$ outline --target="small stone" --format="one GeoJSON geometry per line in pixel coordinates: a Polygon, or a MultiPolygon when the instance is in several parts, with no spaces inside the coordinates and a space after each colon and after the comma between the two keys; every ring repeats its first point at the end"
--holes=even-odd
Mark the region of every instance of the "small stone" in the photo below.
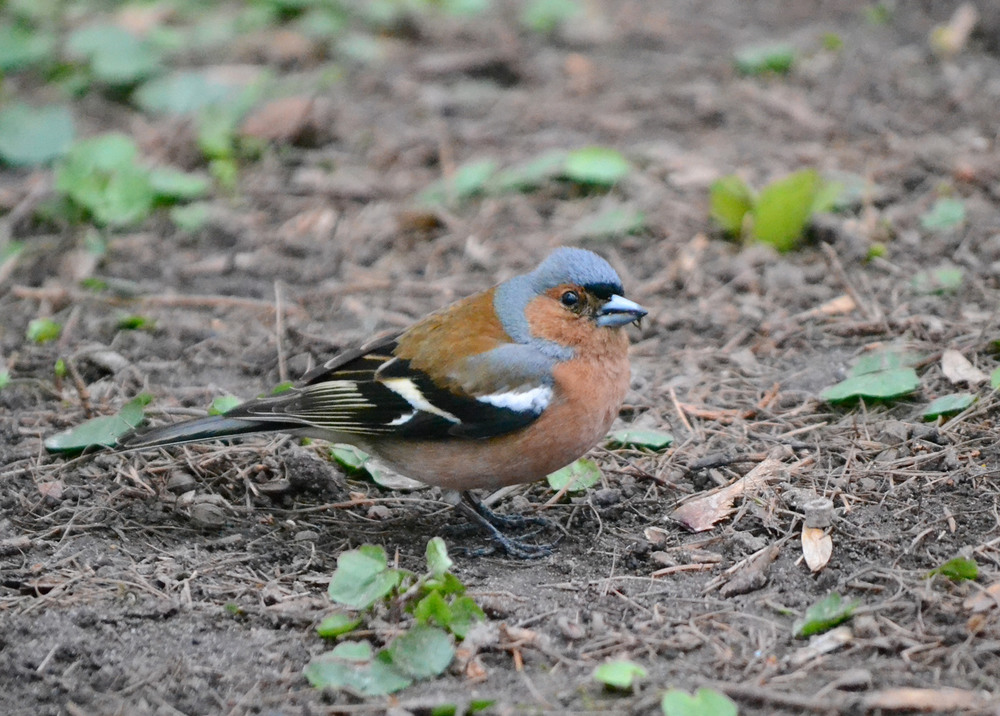
{"type": "Polygon", "coordinates": [[[171,492],[178,495],[193,491],[197,486],[197,482],[193,475],[186,471],[179,470],[172,472],[166,483],[166,489],[171,492]]]}
{"type": "Polygon", "coordinates": [[[191,506],[189,512],[191,521],[199,527],[207,529],[215,529],[224,525],[228,518],[227,512],[220,506],[211,502],[202,501],[198,501],[191,506]]]}
{"type": "Polygon", "coordinates": [[[620,502],[621,496],[620,492],[616,489],[610,488],[602,488],[592,493],[592,499],[594,504],[599,507],[608,507],[616,504],[620,502]]]}
{"type": "Polygon", "coordinates": [[[319,539],[319,533],[313,530],[303,530],[296,533],[293,538],[296,541],[302,542],[307,541],[315,541],[319,539]]]}
{"type": "Polygon", "coordinates": [[[805,526],[811,528],[825,529],[833,523],[835,516],[834,504],[832,500],[826,497],[816,497],[805,502],[802,507],[805,517],[805,526]]]}

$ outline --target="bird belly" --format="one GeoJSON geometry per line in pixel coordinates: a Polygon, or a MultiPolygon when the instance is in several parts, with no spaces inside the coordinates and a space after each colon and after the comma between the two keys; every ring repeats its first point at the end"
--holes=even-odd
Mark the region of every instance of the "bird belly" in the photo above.
{"type": "Polygon", "coordinates": [[[572,365],[572,360],[556,368],[557,391],[552,403],[537,420],[525,428],[506,435],[485,439],[399,440],[380,440],[369,449],[400,473],[429,484],[455,490],[491,489],[538,480],[580,457],[604,437],[617,415],[627,390],[629,373],[626,359],[623,367],[620,363],[611,369],[606,365],[572,365]],[[559,374],[561,367],[573,371],[574,379],[562,385],[559,374]]]}

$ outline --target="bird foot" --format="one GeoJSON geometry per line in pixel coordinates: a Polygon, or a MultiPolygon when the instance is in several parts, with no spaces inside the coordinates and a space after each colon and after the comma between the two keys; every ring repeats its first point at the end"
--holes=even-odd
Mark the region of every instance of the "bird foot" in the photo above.
{"type": "Polygon", "coordinates": [[[499,549],[515,559],[535,559],[550,555],[563,536],[548,544],[535,544],[507,536],[502,532],[501,528],[520,530],[532,525],[540,527],[523,536],[529,537],[539,532],[546,527],[555,527],[551,521],[538,517],[527,517],[519,515],[499,515],[488,508],[467,492],[462,492],[461,501],[455,506],[473,522],[489,534],[493,543],[490,547],[466,550],[468,556],[483,556],[495,553],[499,549]]]}

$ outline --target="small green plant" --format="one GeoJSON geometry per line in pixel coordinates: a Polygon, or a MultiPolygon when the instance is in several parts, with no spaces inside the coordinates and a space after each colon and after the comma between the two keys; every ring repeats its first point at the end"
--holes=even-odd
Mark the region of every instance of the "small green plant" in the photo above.
{"type": "Polygon", "coordinates": [[[554,32],[563,23],[580,13],[582,8],[576,0],[529,0],[524,6],[520,16],[520,21],[523,26],[535,32],[546,34],[554,32]]]}
{"type": "Polygon", "coordinates": [[[737,705],[724,694],[709,688],[699,688],[693,696],[679,689],[669,689],[663,696],[661,700],[661,708],[664,716],[737,716],[738,712],[737,705]]]}
{"type": "Polygon", "coordinates": [[[427,571],[419,576],[405,570],[390,567],[384,551],[380,546],[367,545],[341,554],[328,590],[331,601],[360,614],[338,612],[321,622],[318,632],[326,638],[340,638],[348,635],[365,621],[365,615],[388,600],[399,613],[410,615],[410,624],[400,634],[398,627],[392,630],[398,634],[379,651],[368,641],[343,641],[331,650],[313,659],[303,671],[314,687],[346,690],[366,695],[383,695],[396,692],[419,680],[430,679],[442,673],[454,658],[454,639],[463,639],[470,625],[486,617],[472,599],[464,595],[465,587],[450,571],[453,564],[441,539],[433,538],[426,547],[427,571]]]}
{"type": "Polygon", "coordinates": [[[954,415],[961,412],[971,406],[976,400],[976,396],[969,393],[955,393],[941,396],[933,400],[923,411],[922,416],[925,420],[935,420],[939,417],[943,417],[954,415]]]}
{"type": "Polygon", "coordinates": [[[611,444],[626,447],[645,448],[656,451],[662,450],[670,446],[674,439],[672,435],[663,431],[637,428],[627,428],[610,433],[608,439],[611,444]]]}
{"type": "Polygon", "coordinates": [[[937,575],[942,575],[955,582],[970,580],[975,580],[979,574],[977,563],[973,559],[961,557],[957,557],[947,561],[926,574],[927,578],[937,575]]]}
{"type": "Polygon", "coordinates": [[[600,481],[602,474],[600,469],[594,461],[586,458],[580,458],[572,463],[548,475],[546,479],[551,489],[557,491],[566,490],[573,493],[585,491],[600,481]]]}
{"type": "Polygon", "coordinates": [[[221,415],[236,407],[242,403],[241,399],[235,396],[229,395],[225,395],[214,398],[208,410],[208,415],[221,415]]]}
{"type": "Polygon", "coordinates": [[[911,285],[916,292],[923,294],[934,294],[941,295],[955,293],[962,285],[964,278],[964,273],[963,269],[948,263],[939,266],[915,273],[911,280],[911,285]]]}
{"type": "Polygon", "coordinates": [[[621,659],[607,662],[596,668],[593,674],[593,679],[611,689],[622,690],[631,690],[636,680],[645,678],[648,672],[643,666],[629,660],[621,659]]]}
{"type": "Polygon", "coordinates": [[[67,39],[65,45],[66,52],[71,58],[85,61],[94,78],[108,85],[123,86],[133,85],[159,71],[161,67],[161,58],[151,43],[135,36],[118,26],[97,24],[84,27],[72,32],[67,39]]]}
{"type": "Polygon", "coordinates": [[[808,608],[802,618],[796,621],[793,627],[793,632],[796,637],[806,637],[827,631],[850,619],[859,605],[858,601],[843,601],[838,592],[832,592],[826,597],[808,608]]]}
{"type": "Polygon", "coordinates": [[[795,50],[791,45],[784,43],[769,43],[769,44],[749,46],[738,50],[734,55],[734,61],[737,71],[744,75],[785,74],[791,70],[795,61],[795,50]]]}
{"type": "Polygon", "coordinates": [[[61,324],[48,318],[38,318],[30,321],[26,331],[26,337],[29,341],[40,344],[49,342],[58,339],[61,334],[62,328],[61,324]]]}
{"type": "Polygon", "coordinates": [[[0,161],[14,166],[34,166],[47,163],[65,154],[73,140],[75,132],[72,114],[67,107],[57,105],[37,108],[14,102],[0,111],[0,161]]]}
{"type": "Polygon", "coordinates": [[[735,175],[724,177],[713,183],[710,190],[711,216],[727,234],[735,237],[752,239],[772,246],[782,252],[793,250],[800,245],[807,225],[814,214],[831,210],[836,204],[843,187],[838,182],[825,182],[814,169],[796,172],[773,182],[756,194],[742,179],[735,175]]]}
{"type": "Polygon", "coordinates": [[[71,429],[46,438],[43,443],[48,451],[58,453],[77,453],[92,447],[113,447],[120,436],[141,424],[145,418],[144,407],[152,401],[152,395],[143,393],[130,400],[116,415],[93,418],[71,429]]]}
{"type": "Polygon", "coordinates": [[[119,227],[133,225],[147,218],[157,203],[170,203],[192,199],[207,192],[210,184],[202,177],[168,168],[147,169],[138,162],[138,147],[130,137],[117,133],[109,133],[78,142],[71,148],[66,156],[56,167],[55,178],[56,190],[101,225],[119,227]]]}
{"type": "Polygon", "coordinates": [[[898,398],[913,392],[921,385],[913,366],[920,362],[921,356],[909,352],[890,349],[866,355],[859,359],[849,372],[849,377],[837,384],[822,391],[819,398],[832,403],[843,402],[864,398],[887,400],[898,398]]]}
{"type": "Polygon", "coordinates": [[[921,216],[921,226],[926,230],[940,232],[946,231],[960,227],[965,222],[965,207],[962,201],[952,198],[947,197],[937,199],[931,209],[921,216]]]}

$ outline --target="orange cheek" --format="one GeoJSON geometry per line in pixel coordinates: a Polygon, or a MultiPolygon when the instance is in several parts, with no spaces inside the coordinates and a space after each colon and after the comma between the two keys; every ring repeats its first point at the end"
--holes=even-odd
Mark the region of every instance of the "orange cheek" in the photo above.
{"type": "Polygon", "coordinates": [[[586,344],[594,339],[597,327],[586,319],[577,317],[554,300],[545,296],[540,296],[530,301],[525,310],[525,314],[534,337],[550,340],[565,346],[574,347],[586,344]]]}

